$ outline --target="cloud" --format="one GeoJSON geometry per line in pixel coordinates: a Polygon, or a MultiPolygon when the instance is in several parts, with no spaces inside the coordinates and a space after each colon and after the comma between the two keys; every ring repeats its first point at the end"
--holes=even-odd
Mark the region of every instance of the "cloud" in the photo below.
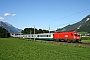
{"type": "Polygon", "coordinates": [[[26,27],[24,28],[28,28],[30,27],[26,27]]]}
{"type": "Polygon", "coordinates": [[[2,17],[0,17],[0,20],[4,20],[4,18],[2,17]]]}
{"type": "Polygon", "coordinates": [[[5,13],[4,16],[9,16],[11,14],[9,13],[5,13]]]}
{"type": "Polygon", "coordinates": [[[17,14],[12,14],[12,16],[15,16],[17,14]]]}

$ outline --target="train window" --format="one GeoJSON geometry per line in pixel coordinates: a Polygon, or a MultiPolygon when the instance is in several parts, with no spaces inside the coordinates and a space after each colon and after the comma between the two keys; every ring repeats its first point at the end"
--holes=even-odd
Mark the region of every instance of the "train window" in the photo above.
{"type": "Polygon", "coordinates": [[[39,35],[39,37],[43,37],[43,35],[39,35]]]}
{"type": "Polygon", "coordinates": [[[47,35],[42,35],[42,37],[47,37],[47,35]]]}
{"type": "Polygon", "coordinates": [[[51,37],[51,35],[48,35],[48,37],[51,37]]]}
{"type": "Polygon", "coordinates": [[[14,35],[13,33],[12,35],[14,35]]]}
{"type": "Polygon", "coordinates": [[[27,36],[30,37],[30,35],[27,36]]]}
{"type": "Polygon", "coordinates": [[[49,37],[49,35],[39,35],[39,37],[49,37]]]}
{"type": "Polygon", "coordinates": [[[39,37],[39,35],[36,36],[39,37]]]}

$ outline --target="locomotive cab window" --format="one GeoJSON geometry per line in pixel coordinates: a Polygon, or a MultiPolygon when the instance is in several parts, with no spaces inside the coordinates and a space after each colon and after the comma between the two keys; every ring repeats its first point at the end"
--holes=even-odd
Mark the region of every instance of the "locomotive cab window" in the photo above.
{"type": "Polygon", "coordinates": [[[74,35],[77,36],[77,34],[74,35]]]}
{"type": "Polygon", "coordinates": [[[81,36],[79,34],[75,34],[75,36],[81,36]]]}

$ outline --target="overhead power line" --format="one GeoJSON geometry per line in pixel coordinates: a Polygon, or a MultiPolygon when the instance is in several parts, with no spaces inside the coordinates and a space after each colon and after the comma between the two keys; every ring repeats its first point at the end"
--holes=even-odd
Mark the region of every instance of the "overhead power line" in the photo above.
{"type": "MultiPolygon", "coordinates": [[[[65,19],[72,16],[82,13],[86,11],[90,10],[90,8],[83,10],[73,14],[66,16],[56,20],[50,21],[52,22],[49,22],[45,23],[50,25],[50,23],[60,20],[65,19]]],[[[53,26],[53,28],[54,28],[54,27],[53,26]]]]}
{"type": "Polygon", "coordinates": [[[53,22],[59,20],[60,20],[73,16],[79,14],[88,10],[90,10],[90,8],[83,10],[73,14],[66,16],[56,20],[50,21],[53,22]]]}

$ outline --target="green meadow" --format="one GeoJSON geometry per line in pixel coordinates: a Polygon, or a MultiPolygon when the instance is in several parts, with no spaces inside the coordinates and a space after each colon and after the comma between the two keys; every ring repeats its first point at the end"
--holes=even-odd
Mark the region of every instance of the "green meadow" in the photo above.
{"type": "Polygon", "coordinates": [[[61,44],[54,44],[46,42],[42,42],[32,41],[24,40],[16,38],[0,38],[0,60],[90,60],[90,47],[76,46],[61,44]]]}

